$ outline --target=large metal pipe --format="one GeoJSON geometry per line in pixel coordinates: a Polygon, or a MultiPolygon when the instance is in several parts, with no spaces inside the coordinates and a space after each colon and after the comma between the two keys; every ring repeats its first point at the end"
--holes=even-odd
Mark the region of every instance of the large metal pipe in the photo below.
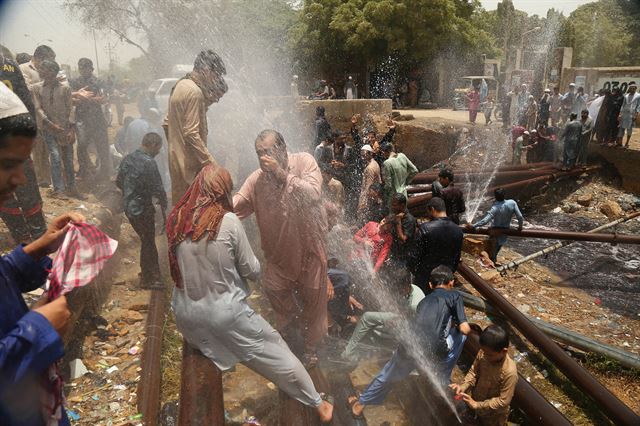
{"type": "Polygon", "coordinates": [[[487,189],[485,194],[492,194],[496,189],[501,188],[507,191],[516,191],[528,186],[540,184],[555,180],[561,177],[579,176],[584,173],[588,173],[600,169],[600,166],[590,166],[582,168],[565,171],[555,172],[546,176],[542,176],[517,182],[501,185],[497,185],[487,189]]]}
{"type": "MultiPolygon", "coordinates": [[[[573,243],[573,241],[562,241],[557,243],[529,255],[521,257],[500,266],[496,270],[500,272],[514,268],[524,263],[544,255],[548,254],[573,243]]],[[[640,216],[640,212],[636,212],[621,218],[588,231],[586,233],[593,233],[610,228],[618,224],[622,223],[640,216]]]]}
{"type": "Polygon", "coordinates": [[[146,338],[143,349],[141,364],[141,376],[138,388],[138,411],[142,413],[145,425],[150,426],[154,426],[158,424],[158,417],[160,409],[160,398],[161,376],[160,360],[162,348],[164,322],[166,313],[166,298],[164,289],[151,290],[145,332],[146,338]]]}
{"type": "MultiPolygon", "coordinates": [[[[565,328],[553,325],[538,319],[525,315],[528,319],[544,332],[555,340],[582,350],[603,355],[615,360],[625,367],[630,368],[640,369],[640,358],[639,356],[609,345],[603,344],[594,340],[565,328]]],[[[460,292],[464,300],[465,305],[479,311],[481,311],[493,316],[503,317],[503,315],[489,304],[483,299],[464,292],[460,292]]]]}
{"type": "MultiPolygon", "coordinates": [[[[573,424],[548,401],[528,382],[519,374],[513,398],[513,402],[519,407],[532,422],[532,424],[544,426],[569,426],[573,424]]],[[[471,357],[475,358],[480,348],[479,335],[474,331],[468,334],[465,342],[464,349],[471,357]]]]}
{"type": "Polygon", "coordinates": [[[212,361],[204,356],[200,351],[190,346],[187,342],[183,340],[183,357],[182,362],[180,396],[178,419],[178,426],[225,426],[222,378],[222,374],[212,361]]]}
{"type": "MultiPolygon", "coordinates": [[[[536,163],[520,165],[501,165],[496,170],[497,172],[518,171],[531,170],[552,169],[555,167],[553,163],[545,162],[543,163],[536,163]]],[[[417,183],[430,183],[437,179],[439,170],[433,170],[419,173],[414,177],[412,182],[417,183]]],[[[493,170],[479,169],[457,169],[453,168],[454,175],[459,176],[466,174],[493,173],[493,170]]]]}
{"type": "Polygon", "coordinates": [[[553,231],[530,229],[524,229],[520,231],[516,229],[498,228],[482,228],[469,231],[474,234],[479,234],[493,236],[498,236],[500,235],[513,237],[532,238],[555,239],[561,240],[580,241],[620,244],[640,244],[640,235],[634,235],[611,233],[599,233],[559,231],[553,231]]]}
{"type": "Polygon", "coordinates": [[[475,271],[465,264],[459,264],[458,272],[484,297],[497,309],[534,345],[551,361],[561,370],[563,374],[586,394],[592,397],[610,419],[618,425],[637,426],[640,422],[640,417],[608,390],[575,361],[510,303],[488,283],[479,276],[475,271]]]}

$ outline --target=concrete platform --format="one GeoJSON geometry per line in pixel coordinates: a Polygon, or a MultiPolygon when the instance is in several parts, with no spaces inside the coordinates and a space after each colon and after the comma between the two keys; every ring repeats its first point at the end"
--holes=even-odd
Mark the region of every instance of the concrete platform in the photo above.
{"type": "Polygon", "coordinates": [[[321,106],[325,107],[325,115],[330,122],[335,121],[349,120],[354,114],[361,114],[364,118],[365,114],[382,115],[386,114],[390,115],[392,111],[392,103],[390,99],[355,99],[353,100],[339,99],[337,100],[299,100],[296,105],[302,117],[314,117],[315,113],[316,107],[321,106]]]}
{"type": "Polygon", "coordinates": [[[589,146],[589,156],[600,156],[613,165],[622,177],[622,185],[625,190],[632,192],[636,194],[640,194],[640,150],[634,149],[628,149],[612,148],[592,143],[589,146]]]}

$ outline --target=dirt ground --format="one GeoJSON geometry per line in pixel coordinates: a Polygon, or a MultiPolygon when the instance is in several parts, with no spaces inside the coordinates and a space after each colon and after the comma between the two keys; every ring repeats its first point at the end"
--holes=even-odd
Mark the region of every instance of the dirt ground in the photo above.
{"type": "MultiPolygon", "coordinates": [[[[139,240],[125,219],[118,235],[119,245],[118,252],[110,264],[108,294],[95,298],[106,301],[101,307],[77,320],[75,337],[68,345],[65,364],[77,358],[86,366],[88,373],[78,378],[66,380],[67,402],[73,424],[102,426],[125,424],[137,425],[143,422],[136,406],[138,385],[140,378],[140,357],[145,341],[144,329],[150,292],[138,288],[138,270],[139,240]]],[[[563,284],[561,276],[533,261],[502,277],[480,264],[475,257],[465,254],[465,261],[482,274],[509,300],[520,310],[552,324],[557,324],[632,353],[640,354],[640,311],[637,318],[622,316],[601,303],[588,292],[563,284]]],[[[559,409],[576,424],[603,424],[604,420],[572,385],[514,331],[515,338],[511,354],[518,362],[519,371],[559,409]]],[[[224,374],[225,407],[229,424],[241,424],[253,415],[264,425],[275,424],[273,407],[277,404],[278,394],[276,386],[239,364],[235,371],[224,374]]],[[[640,372],[627,370],[614,363],[571,350],[572,354],[618,397],[636,411],[640,413],[640,372]]],[[[179,397],[181,338],[170,313],[165,321],[162,361],[162,404],[166,405],[164,413],[175,412],[175,403],[179,397]]],[[[538,204],[538,208],[551,210],[576,201],[579,196],[589,193],[595,194],[594,206],[603,201],[599,197],[620,197],[627,196],[610,182],[589,180],[560,198],[538,204]]],[[[393,392],[384,405],[368,410],[369,425],[401,425],[412,424],[405,411],[400,392],[393,392]]],[[[86,201],[51,199],[44,195],[44,207],[47,220],[68,209],[78,210],[94,221],[102,206],[92,194],[86,201]]],[[[417,119],[430,121],[449,120],[457,126],[466,121],[466,112],[454,112],[450,110],[402,110],[403,114],[412,113],[417,119]]],[[[361,391],[385,361],[381,359],[362,363],[351,376],[353,385],[361,391]]],[[[273,320],[268,304],[258,290],[249,299],[249,303],[269,321],[273,320]]],[[[605,217],[596,209],[583,208],[570,214],[603,221],[605,217]]],[[[4,225],[0,223],[0,247],[6,252],[13,244],[4,225]]],[[[469,319],[484,326],[491,321],[485,314],[468,310],[469,319]]],[[[500,254],[508,261],[520,256],[507,246],[500,254]]],[[[461,280],[465,290],[477,295],[470,285],[461,280]]],[[[634,138],[634,149],[640,149],[639,139],[637,134],[634,138]]],[[[132,105],[128,105],[128,112],[135,116],[132,105]]],[[[112,138],[118,124],[109,130],[112,138]]],[[[640,302],[637,292],[629,295],[640,302]]],[[[96,294],[108,291],[97,287],[96,294]]],[[[491,149],[479,153],[490,156],[491,149]]],[[[457,371],[453,377],[462,377],[457,371]]],[[[479,161],[477,155],[471,163],[479,161]]]]}

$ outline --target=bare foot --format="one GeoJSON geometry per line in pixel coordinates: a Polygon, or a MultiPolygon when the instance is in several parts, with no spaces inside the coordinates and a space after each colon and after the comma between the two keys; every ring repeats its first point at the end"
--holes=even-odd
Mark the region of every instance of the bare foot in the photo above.
{"type": "Polygon", "coordinates": [[[350,396],[347,401],[351,409],[352,416],[355,418],[361,417],[363,413],[364,409],[364,405],[360,404],[358,400],[359,398],[356,396],[350,396]]]}
{"type": "Polygon", "coordinates": [[[322,423],[327,423],[331,421],[333,416],[333,412],[334,408],[333,405],[328,402],[323,400],[321,404],[317,409],[318,415],[322,423]]]}

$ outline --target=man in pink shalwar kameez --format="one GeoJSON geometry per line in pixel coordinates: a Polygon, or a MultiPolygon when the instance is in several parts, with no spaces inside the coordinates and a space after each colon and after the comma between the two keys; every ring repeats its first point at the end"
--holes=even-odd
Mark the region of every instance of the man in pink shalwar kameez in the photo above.
{"type": "Polygon", "coordinates": [[[324,238],[327,229],[325,213],[321,203],[322,179],[320,170],[312,155],[305,153],[288,154],[285,142],[281,134],[273,130],[265,130],[257,136],[255,147],[261,167],[249,176],[233,199],[234,211],[242,219],[255,213],[261,237],[261,244],[266,260],[262,282],[262,286],[276,314],[279,330],[285,339],[294,335],[296,327],[301,330],[305,343],[304,363],[311,366],[317,360],[316,348],[326,333],[327,329],[327,263],[324,238]]]}

